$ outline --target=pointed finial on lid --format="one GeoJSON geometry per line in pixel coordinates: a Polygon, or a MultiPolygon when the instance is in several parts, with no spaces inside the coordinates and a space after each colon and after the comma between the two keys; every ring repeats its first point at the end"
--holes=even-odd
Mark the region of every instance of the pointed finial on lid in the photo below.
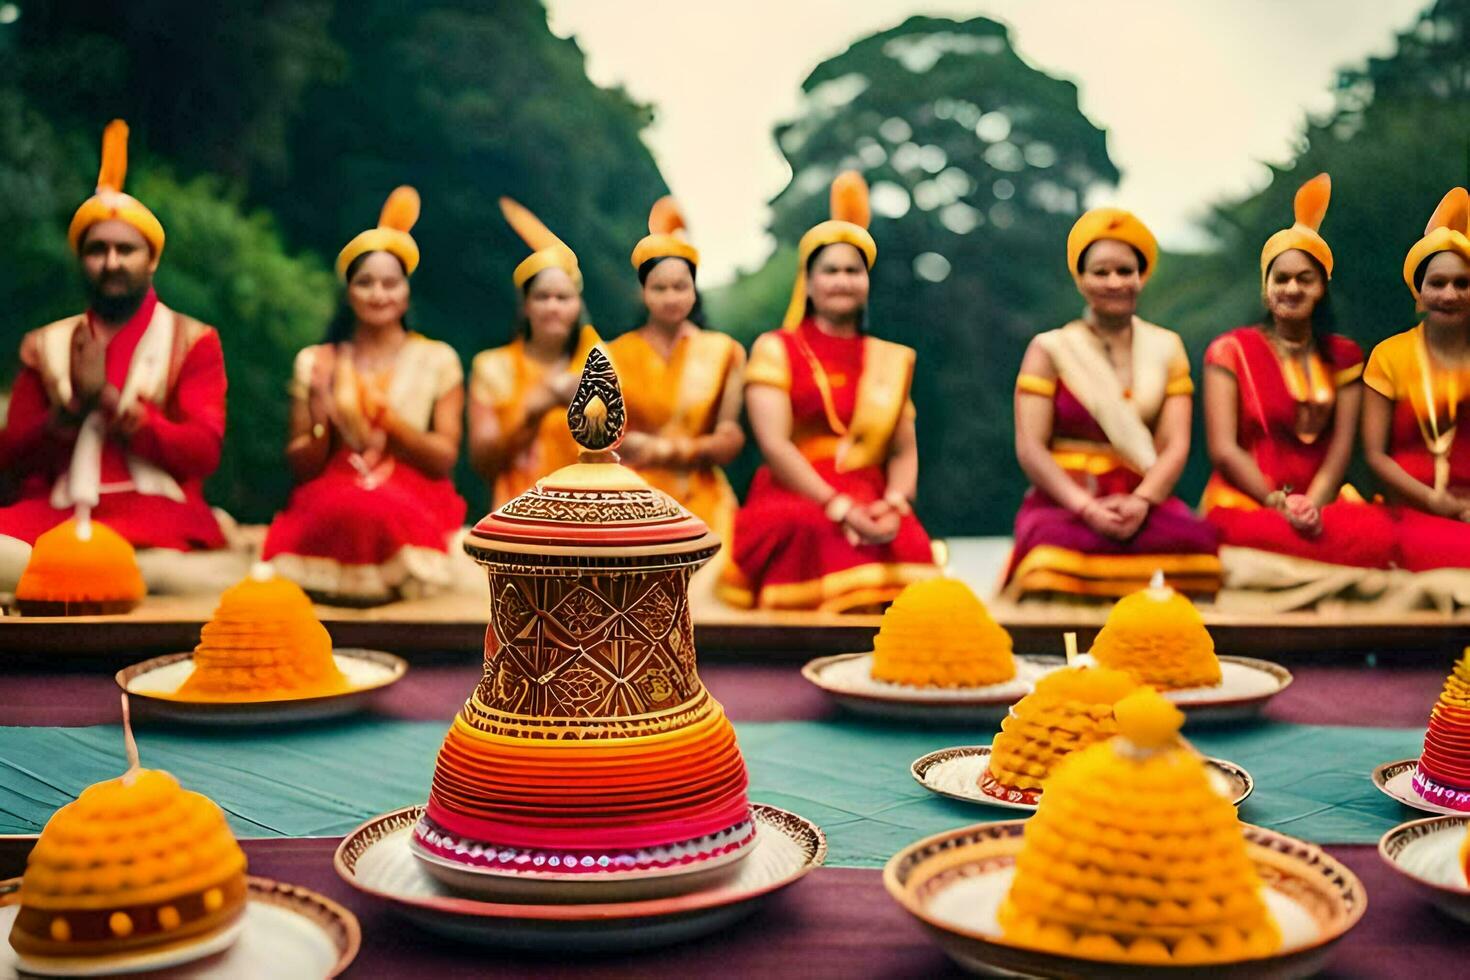
{"type": "Polygon", "coordinates": [[[610,360],[600,348],[594,347],[589,353],[575,394],[567,408],[567,420],[573,438],[587,453],[604,454],[616,448],[623,438],[625,421],[625,408],[617,375],[610,360]]]}

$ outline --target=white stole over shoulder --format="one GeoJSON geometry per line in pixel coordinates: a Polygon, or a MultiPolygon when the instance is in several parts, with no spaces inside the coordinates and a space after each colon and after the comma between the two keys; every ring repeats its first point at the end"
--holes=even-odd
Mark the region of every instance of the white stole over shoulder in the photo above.
{"type": "Polygon", "coordinates": [[[1080,320],[1038,335],[1037,342],[1049,355],[1062,381],[1104,431],[1113,449],[1140,475],[1150,469],[1158,459],[1150,423],[1156,420],[1165,398],[1170,365],[1178,349],[1178,337],[1171,332],[1135,317],[1132,328],[1132,390],[1126,394],[1100,337],[1080,320]]]}
{"type": "MultiPolygon", "coordinates": [[[[160,301],[132,355],[118,403],[119,411],[129,410],[142,399],[161,406],[166,400],[178,317],[160,301]]],[[[63,472],[52,487],[50,506],[67,510],[79,504],[95,507],[102,493],[124,488],[103,488],[101,481],[101,460],[107,436],[105,417],[101,409],[93,409],[82,422],[67,472],[63,472]]],[[[37,345],[41,373],[61,404],[69,403],[72,397],[71,370],[72,336],[80,321],[69,318],[41,329],[37,345]]],[[[135,492],[183,502],[186,498],[178,482],[165,470],[128,452],[124,455],[135,492]]]]}

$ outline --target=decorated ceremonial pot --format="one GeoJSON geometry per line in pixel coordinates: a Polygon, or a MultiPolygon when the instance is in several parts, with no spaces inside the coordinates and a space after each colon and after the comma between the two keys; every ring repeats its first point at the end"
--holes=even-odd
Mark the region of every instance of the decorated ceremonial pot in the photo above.
{"type": "Polygon", "coordinates": [[[725,866],[745,855],[756,837],[746,793],[748,779],[731,724],[698,677],[688,596],[689,576],[716,553],[720,542],[704,523],[616,460],[625,414],[616,374],[601,350],[592,351],[566,416],[582,451],[579,463],[560,469],[479,522],[465,540],[464,549],[488,571],[491,601],[483,678],[456,718],[440,750],[426,812],[413,831],[412,849],[433,874],[455,887],[504,890],[508,879],[584,882],[679,878],[725,866]]]}

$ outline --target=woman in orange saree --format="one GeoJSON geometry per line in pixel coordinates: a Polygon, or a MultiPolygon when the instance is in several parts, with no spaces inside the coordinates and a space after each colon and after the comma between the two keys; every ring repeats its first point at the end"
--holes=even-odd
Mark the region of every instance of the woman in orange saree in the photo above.
{"type": "Polygon", "coordinates": [[[515,338],[507,345],[480,352],[472,361],[469,406],[469,451],[471,465],[492,488],[492,506],[499,506],[533,486],[542,477],[578,459],[578,449],[567,426],[564,410],[572,396],[588,352],[600,341],[593,327],[583,322],[582,277],[575,254],[527,209],[506,197],[499,202],[506,220],[534,252],[517,266],[511,279],[520,295],[521,310],[515,338]]]}
{"type": "Polygon", "coordinates": [[[1418,326],[1384,340],[1373,351],[1363,376],[1367,389],[1363,417],[1363,443],[1367,462],[1395,502],[1392,512],[1397,531],[1396,564],[1411,571],[1470,567],[1470,441],[1456,438],[1459,412],[1470,411],[1470,254],[1470,194],[1457,187],[1445,196],[1428,224],[1424,237],[1408,252],[1402,273],[1424,318],[1418,326]]]}
{"type": "Polygon", "coordinates": [[[628,431],[618,451],[623,460],[652,485],[677,499],[729,543],[738,501],[721,467],[736,458],[746,441],[740,425],[745,359],[744,347],[728,335],[702,327],[695,278],[700,253],[682,236],[683,218],[672,198],[664,197],[654,205],[649,218],[650,234],[635,247],[631,257],[641,285],[648,321],[607,345],[624,393],[628,431]]]}
{"type": "MultiPolygon", "coordinates": [[[[1205,354],[1205,413],[1210,455],[1215,466],[1200,508],[1220,531],[1222,545],[1288,556],[1332,566],[1388,568],[1392,559],[1393,526],[1385,509],[1365,503],[1343,479],[1352,451],[1362,397],[1363,352],[1355,342],[1333,332],[1329,285],[1334,256],[1318,231],[1330,197],[1330,178],[1324,173],[1305,183],[1295,197],[1295,225],[1271,236],[1262,251],[1262,287],[1267,313],[1261,324],[1234,329],[1214,340],[1205,354]]],[[[1226,551],[1222,556],[1230,580],[1232,569],[1250,564],[1249,557],[1226,551]]],[[[1318,578],[1332,569],[1315,569],[1318,578]]]]}
{"type": "Polygon", "coordinates": [[[918,459],[913,408],[909,398],[915,350],[870,336],[864,329],[869,270],[878,250],[868,230],[867,187],[859,173],[839,174],[832,186],[832,219],[810,229],[798,244],[798,277],[783,327],[757,338],[746,373],[746,402],[751,424],[766,461],[754,477],[745,503],[736,518],[731,560],[718,592],[730,603],[747,607],[851,611],[890,602],[908,583],[938,575],[929,538],[911,509],[917,485],[918,459]]]}
{"type": "Polygon", "coordinates": [[[1016,599],[1040,595],[1117,597],[1145,587],[1156,569],[1180,592],[1211,596],[1221,582],[1215,530],[1171,494],[1188,456],[1193,389],[1187,355],[1177,334],[1136,317],[1137,297],[1157,261],[1157,245],[1151,232],[1130,212],[1102,207],[1083,214],[1067,236],[1068,265],[1088,307],[1083,317],[1034,338],[1023,359],[1015,395],[1017,457],[1032,484],[1016,516],[1014,545],[1003,594],[1016,599]]]}

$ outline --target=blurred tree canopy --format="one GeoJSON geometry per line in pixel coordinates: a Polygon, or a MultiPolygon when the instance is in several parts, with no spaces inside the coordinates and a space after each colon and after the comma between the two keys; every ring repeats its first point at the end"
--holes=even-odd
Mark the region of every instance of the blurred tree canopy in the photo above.
{"type": "MultiPolygon", "coordinates": [[[[1028,66],[1013,50],[1005,26],[982,17],[965,21],[915,16],[897,27],[864,39],[817,67],[804,82],[799,118],[776,129],[777,142],[792,167],[792,182],[773,202],[773,231],[781,242],[795,242],[805,230],[828,216],[830,180],[843,169],[861,169],[870,184],[874,235],[880,252],[871,276],[870,327],[874,333],[916,347],[919,357],[913,393],[919,417],[922,516],[934,533],[1005,533],[1025,486],[1014,459],[1010,401],[1014,371],[1031,336],[1075,316],[1081,306],[1065,268],[1064,240],[1089,190],[1117,182],[1118,172],[1108,156],[1104,132],[1079,111],[1076,86],[1028,66]]],[[[781,250],[767,265],[712,299],[712,313],[750,312],[753,305],[726,294],[757,293],[763,306],[758,322],[717,319],[716,323],[757,333],[780,323],[795,271],[793,251],[781,250]]]]}
{"type": "MultiPolygon", "coordinates": [[[[423,216],[414,231],[425,259],[414,281],[414,328],[452,343],[465,358],[510,338],[516,301],[509,273],[528,250],[501,221],[496,198],[509,194],[533,209],[580,254],[593,322],[613,334],[635,321],[638,288],[625,256],[645,231],[648,208],[667,188],[640,136],[653,114],[620,92],[591,84],[577,43],[552,36],[538,0],[441,0],[414,5],[377,0],[246,0],[227,6],[171,0],[20,1],[18,19],[0,27],[0,208],[11,234],[1,241],[0,381],[16,369],[12,351],[24,331],[80,308],[81,291],[64,235],[72,210],[91,192],[102,125],[120,115],[133,126],[129,186],[158,213],[170,236],[158,283],[167,302],[220,327],[230,380],[230,424],[223,467],[207,488],[211,500],[247,521],[265,521],[284,503],[288,482],[282,465],[286,386],[294,350],[323,336],[339,291],[327,269],[343,243],[373,224],[388,192],[399,183],[414,183],[424,198],[423,216]]],[[[458,481],[474,510],[487,504],[488,493],[465,468],[458,481]]]]}

